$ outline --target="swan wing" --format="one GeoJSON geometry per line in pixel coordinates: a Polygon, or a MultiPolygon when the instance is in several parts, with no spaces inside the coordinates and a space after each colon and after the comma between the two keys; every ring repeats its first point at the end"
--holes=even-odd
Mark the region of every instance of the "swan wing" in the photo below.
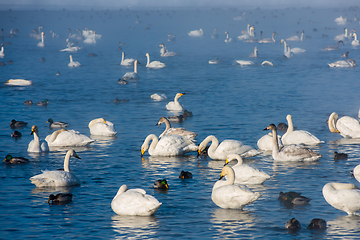
{"type": "Polygon", "coordinates": [[[93,135],[109,136],[113,136],[116,135],[117,131],[116,133],[113,123],[109,121],[106,121],[106,123],[100,122],[98,122],[92,125],[90,129],[90,133],[93,135]]]}
{"type": "Polygon", "coordinates": [[[37,186],[37,187],[58,186],[71,186],[80,185],[80,181],[79,180],[73,173],[64,171],[45,171],[42,173],[34,176],[30,178],[31,182],[37,186]]]}
{"type": "Polygon", "coordinates": [[[358,121],[354,118],[348,116],[344,116],[339,119],[338,120],[336,123],[336,127],[342,136],[346,137],[355,138],[360,138],[360,126],[359,121],[358,121]]]}

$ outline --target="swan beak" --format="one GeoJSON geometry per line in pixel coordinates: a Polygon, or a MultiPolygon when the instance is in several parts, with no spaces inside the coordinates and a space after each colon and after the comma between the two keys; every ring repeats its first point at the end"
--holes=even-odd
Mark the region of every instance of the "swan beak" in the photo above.
{"type": "Polygon", "coordinates": [[[75,152],[74,156],[75,158],[80,159],[81,159],[75,152]]]}
{"type": "Polygon", "coordinates": [[[265,128],[265,129],[262,130],[264,131],[269,130],[267,129],[269,128],[265,128]]]}
{"type": "Polygon", "coordinates": [[[199,157],[202,151],[201,151],[199,148],[197,157],[199,157]]]}
{"type": "Polygon", "coordinates": [[[221,172],[221,175],[219,179],[220,180],[224,177],[223,172],[221,172]]]}
{"type": "Polygon", "coordinates": [[[33,135],[34,131],[34,130],[33,128],[30,134],[31,135],[33,135]]]}
{"type": "Polygon", "coordinates": [[[141,149],[141,158],[144,154],[145,150],[143,149],[141,149]]]}
{"type": "Polygon", "coordinates": [[[229,163],[229,159],[227,158],[225,163],[224,166],[225,166],[229,163]]]}

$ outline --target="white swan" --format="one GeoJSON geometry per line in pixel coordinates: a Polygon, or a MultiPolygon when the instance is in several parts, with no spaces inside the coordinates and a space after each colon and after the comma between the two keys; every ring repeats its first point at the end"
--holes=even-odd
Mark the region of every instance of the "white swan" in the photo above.
{"type": "Polygon", "coordinates": [[[96,118],[98,119],[93,119],[88,125],[88,126],[90,130],[90,134],[92,135],[111,136],[115,136],[117,133],[112,122],[108,121],[107,121],[103,118],[96,118]]]}
{"type": "Polygon", "coordinates": [[[172,128],[169,120],[165,117],[160,117],[159,122],[155,125],[159,126],[163,123],[165,123],[166,127],[164,131],[159,137],[160,138],[166,135],[179,135],[186,138],[193,140],[196,138],[197,134],[193,132],[185,130],[185,128],[172,128]]]}
{"type": "Polygon", "coordinates": [[[334,111],[329,117],[328,121],[328,125],[329,129],[332,133],[340,133],[340,135],[346,138],[360,138],[360,125],[359,121],[351,117],[347,116],[342,117],[338,120],[338,114],[334,111]]]}
{"type": "Polygon", "coordinates": [[[197,151],[198,147],[190,140],[178,135],[168,135],[164,136],[159,140],[157,136],[153,134],[149,134],[146,138],[144,142],[141,147],[141,157],[147,149],[151,156],[180,156],[193,151],[197,151]],[[151,143],[150,145],[150,141],[152,141],[151,143]]]}
{"type": "Polygon", "coordinates": [[[273,143],[272,156],[275,162],[276,161],[315,161],[322,157],[321,155],[307,148],[297,145],[294,144],[285,146],[280,150],[279,149],[278,142],[276,141],[277,137],[277,132],[275,124],[271,124],[266,128],[263,130],[271,130],[273,134],[273,143]]]}
{"type": "Polygon", "coordinates": [[[165,64],[159,61],[154,61],[150,62],[150,57],[148,53],[146,53],[147,61],[146,67],[149,68],[153,68],[157,69],[165,67],[165,64]]]}
{"type": "Polygon", "coordinates": [[[291,56],[292,56],[290,47],[283,38],[282,40],[281,38],[281,42],[279,43],[284,44],[284,56],[287,58],[291,58],[291,56]]]}
{"type": "Polygon", "coordinates": [[[43,140],[40,141],[40,139],[38,133],[38,127],[35,125],[33,125],[32,128],[31,135],[34,135],[34,139],[28,144],[28,147],[27,151],[30,152],[38,152],[36,153],[43,152],[47,152],[49,151],[49,147],[47,142],[43,140]]]}
{"type": "Polygon", "coordinates": [[[19,79],[10,79],[6,82],[5,83],[6,85],[17,86],[27,86],[32,85],[32,81],[31,80],[19,79]]]}
{"type": "Polygon", "coordinates": [[[247,26],[247,30],[246,32],[242,32],[242,35],[238,36],[237,38],[240,40],[244,40],[244,41],[249,39],[255,36],[254,34],[254,30],[255,30],[254,26],[251,26],[251,28],[249,23],[247,26]]]}
{"type": "Polygon", "coordinates": [[[219,29],[215,28],[213,34],[212,33],[211,38],[213,38],[214,39],[219,37],[218,32],[217,34],[218,30],[219,29]]]}
{"type": "Polygon", "coordinates": [[[132,58],[125,59],[125,52],[122,52],[122,57],[120,65],[126,66],[130,66],[133,65],[133,64],[135,60],[136,59],[130,59],[132,58]]]}
{"type": "Polygon", "coordinates": [[[266,60],[262,62],[261,65],[264,66],[273,66],[275,65],[271,62],[266,60]]]}
{"type": "Polygon", "coordinates": [[[161,101],[168,98],[167,97],[165,94],[159,94],[155,93],[150,96],[152,100],[153,99],[155,101],[161,101]]]}
{"type": "Polygon", "coordinates": [[[230,209],[241,209],[245,206],[257,200],[261,195],[261,193],[257,193],[253,192],[248,188],[246,186],[234,184],[235,176],[234,170],[228,166],[224,166],[222,170],[220,179],[214,185],[212,191],[211,198],[214,203],[221,208],[230,209]],[[227,181],[221,180],[225,176],[227,176],[227,181]]]}
{"type": "Polygon", "coordinates": [[[208,155],[211,159],[218,160],[224,160],[231,154],[238,154],[242,157],[244,158],[256,156],[257,155],[261,153],[255,149],[251,146],[245,145],[240,141],[236,140],[225,140],[220,143],[216,137],[212,135],[210,135],[207,137],[200,143],[198,153],[201,154],[201,153],[206,147],[209,142],[211,142],[211,144],[209,148],[208,149],[208,155]]]}
{"type": "Polygon", "coordinates": [[[76,146],[85,146],[95,141],[85,135],[81,134],[78,131],[61,129],[53,132],[53,133],[48,135],[45,139],[50,147],[55,147],[76,146]]]}
{"type": "Polygon", "coordinates": [[[348,29],[346,28],[344,28],[344,34],[342,34],[335,36],[334,40],[337,41],[344,41],[348,39],[348,29]]]}
{"type": "Polygon", "coordinates": [[[128,215],[145,216],[149,216],[155,213],[162,204],[154,197],[150,195],[146,194],[145,190],[141,189],[128,189],[127,185],[122,185],[113,199],[111,203],[111,207],[114,212],[119,215],[128,215]]]}
{"type": "Polygon", "coordinates": [[[343,40],[342,42],[341,40],[337,42],[336,46],[334,45],[330,45],[321,49],[323,51],[327,51],[340,50],[339,44],[340,42],[343,46],[344,45],[343,40]]]}
{"type": "Polygon", "coordinates": [[[347,22],[347,18],[344,18],[341,16],[337,18],[336,17],[334,21],[339,25],[345,25],[347,22]]]}
{"type": "Polygon", "coordinates": [[[257,58],[258,56],[258,48],[256,47],[254,47],[254,52],[250,53],[249,57],[252,57],[257,58]]]}
{"type": "Polygon", "coordinates": [[[293,36],[286,39],[288,41],[303,41],[304,34],[304,30],[302,30],[300,39],[298,36],[293,36]]]}
{"type": "Polygon", "coordinates": [[[352,46],[359,46],[360,44],[358,39],[357,38],[357,34],[354,32],[350,35],[354,37],[353,41],[351,43],[352,46]]]}
{"type": "Polygon", "coordinates": [[[352,184],[344,183],[332,182],[325,184],[322,190],[323,195],[326,201],[333,207],[340,210],[345,211],[349,215],[355,215],[356,212],[360,211],[360,190],[356,185],[352,184]]]}
{"type": "Polygon", "coordinates": [[[274,35],[278,33],[274,32],[272,34],[272,38],[269,38],[261,39],[257,42],[262,43],[274,43],[275,41],[274,35]]]}
{"type": "Polygon", "coordinates": [[[70,162],[70,156],[80,159],[80,158],[76,153],[75,151],[71,149],[66,154],[64,162],[64,169],[62,170],[48,171],[43,171],[43,173],[34,176],[30,178],[31,182],[32,183],[36,185],[38,187],[53,187],[76,186],[80,185],[80,181],[70,170],[69,162],[70,162]]]}
{"type": "Polygon", "coordinates": [[[316,145],[324,142],[322,141],[321,141],[315,136],[309,132],[308,131],[300,130],[294,130],[292,119],[292,117],[289,113],[286,118],[288,123],[288,128],[286,132],[282,137],[281,140],[284,145],[296,144],[298,145],[302,144],[307,145],[316,145]]]}
{"type": "Polygon", "coordinates": [[[227,43],[231,42],[235,42],[236,40],[232,38],[229,38],[229,34],[226,30],[225,32],[225,35],[226,37],[224,41],[227,43]]]}
{"type": "Polygon", "coordinates": [[[236,61],[239,65],[244,66],[254,65],[255,63],[251,61],[247,60],[236,60],[236,61]]]}
{"type": "Polygon", "coordinates": [[[73,59],[72,55],[69,56],[70,60],[70,61],[68,65],[70,67],[79,67],[82,65],[77,61],[73,61],[73,59]]]}
{"type": "Polygon", "coordinates": [[[81,49],[80,47],[74,46],[73,45],[73,44],[69,42],[69,39],[66,39],[67,46],[68,47],[59,51],[75,52],[81,49]]]}
{"type": "Polygon", "coordinates": [[[44,47],[45,46],[44,41],[44,32],[41,32],[41,42],[40,42],[36,45],[39,47],[44,47]]]}
{"type": "Polygon", "coordinates": [[[1,44],[0,57],[0,58],[4,58],[5,57],[4,48],[4,44],[1,44]]]}
{"type": "Polygon", "coordinates": [[[218,64],[222,61],[218,58],[214,58],[216,59],[209,60],[208,64],[209,63],[210,64],[218,64]]]}
{"type": "Polygon", "coordinates": [[[96,32],[94,31],[93,33],[86,36],[83,34],[85,38],[86,39],[82,42],[89,44],[95,44],[96,42],[96,32]]]}
{"type": "Polygon", "coordinates": [[[355,67],[356,65],[355,61],[353,59],[349,58],[349,59],[346,60],[348,61],[341,60],[331,63],[327,64],[331,67],[355,67]]]}
{"type": "Polygon", "coordinates": [[[307,51],[306,50],[301,48],[295,47],[296,48],[291,48],[291,50],[290,51],[295,54],[303,53],[307,51]]]}
{"type": "Polygon", "coordinates": [[[122,80],[136,80],[140,79],[140,77],[137,72],[137,68],[138,60],[135,60],[134,63],[134,71],[132,72],[127,72],[122,78],[122,80]]]}
{"type": "Polygon", "coordinates": [[[189,37],[190,36],[197,37],[203,36],[203,30],[201,29],[197,30],[195,30],[188,32],[189,37]]]}
{"type": "Polygon", "coordinates": [[[243,164],[243,159],[237,154],[230,154],[227,158],[225,164],[227,164],[235,160],[237,161],[237,165],[231,166],[235,173],[235,183],[247,185],[248,184],[261,184],[267,180],[271,177],[266,173],[250,166],[246,164],[243,164]]]}
{"type": "Polygon", "coordinates": [[[170,52],[168,51],[163,43],[162,42],[159,46],[160,48],[161,46],[161,48],[160,52],[162,57],[169,57],[178,55],[178,53],[172,52],[170,52]]]}
{"type": "MultiPolygon", "coordinates": [[[[263,136],[257,141],[257,145],[260,150],[267,151],[271,151],[273,146],[273,142],[272,137],[273,139],[272,133],[269,133],[263,136]]],[[[281,149],[283,146],[281,142],[281,138],[282,137],[278,136],[278,144],[281,149]]]]}
{"type": "Polygon", "coordinates": [[[176,111],[183,111],[183,107],[182,106],[179,102],[178,99],[182,96],[186,94],[187,93],[177,93],[175,96],[174,101],[170,101],[167,105],[166,103],[166,108],[167,110],[176,111]]]}

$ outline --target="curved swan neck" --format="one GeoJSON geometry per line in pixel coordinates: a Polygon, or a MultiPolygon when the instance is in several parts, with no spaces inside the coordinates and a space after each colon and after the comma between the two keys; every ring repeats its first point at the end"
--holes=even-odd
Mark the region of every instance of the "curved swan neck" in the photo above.
{"type": "Polygon", "coordinates": [[[105,119],[103,118],[96,118],[98,119],[94,119],[91,121],[90,122],[88,125],[89,129],[90,128],[97,123],[100,123],[98,122],[102,123],[106,123],[105,119]]]}
{"type": "Polygon", "coordinates": [[[57,130],[52,133],[48,139],[47,140],[46,138],[47,142],[51,143],[55,141],[55,140],[59,134],[65,131],[68,131],[64,129],[59,129],[61,130],[57,130]]]}
{"type": "MultiPolygon", "coordinates": [[[[209,148],[208,149],[208,155],[212,158],[213,154],[214,155],[217,148],[219,144],[219,143],[218,139],[215,136],[211,135],[207,137],[206,137],[200,145],[203,147],[201,147],[203,150],[210,141],[211,143],[211,144],[209,148]]],[[[200,149],[200,147],[198,148],[200,149]]]]}
{"type": "Polygon", "coordinates": [[[149,152],[150,151],[154,150],[159,140],[158,139],[156,135],[152,134],[148,135],[144,142],[143,147],[144,145],[146,150],[147,148],[149,152]],[[150,141],[152,141],[151,143],[150,145],[150,141]]]}
{"type": "Polygon", "coordinates": [[[338,117],[338,116],[334,111],[329,117],[328,121],[328,125],[329,129],[332,133],[336,133],[340,132],[336,129],[336,124],[338,117]]]}
{"type": "Polygon", "coordinates": [[[228,157],[227,163],[229,163],[236,160],[237,164],[234,166],[237,166],[243,164],[243,159],[237,154],[230,154],[228,157]]]}
{"type": "Polygon", "coordinates": [[[165,123],[166,127],[165,131],[166,131],[171,128],[171,126],[170,121],[166,118],[164,116],[163,122],[165,123]]]}
{"type": "Polygon", "coordinates": [[[69,162],[70,164],[70,159],[72,152],[70,149],[66,154],[64,162],[64,171],[68,172],[72,172],[70,170],[70,166],[69,162]]]}
{"type": "Polygon", "coordinates": [[[233,185],[235,180],[235,175],[234,171],[231,167],[227,166],[224,166],[222,170],[220,179],[224,177],[225,176],[227,176],[227,178],[224,185],[233,185]]]}

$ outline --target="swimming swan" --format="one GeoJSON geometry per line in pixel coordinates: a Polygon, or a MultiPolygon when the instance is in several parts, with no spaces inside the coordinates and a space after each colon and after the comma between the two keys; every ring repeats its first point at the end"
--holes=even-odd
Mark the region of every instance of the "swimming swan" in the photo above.
{"type": "Polygon", "coordinates": [[[349,59],[346,60],[348,61],[340,60],[333,63],[327,64],[331,67],[355,67],[356,65],[355,61],[353,59],[349,58],[349,59]]]}
{"type": "Polygon", "coordinates": [[[45,46],[44,41],[44,32],[41,32],[41,42],[40,42],[36,45],[39,47],[44,47],[45,46]]]}
{"type": "Polygon", "coordinates": [[[344,116],[339,119],[338,118],[338,114],[334,111],[329,117],[328,121],[328,125],[329,129],[332,133],[340,133],[340,135],[346,138],[360,138],[360,125],[359,121],[353,118],[348,116],[344,116]]]}
{"type": "Polygon", "coordinates": [[[208,155],[211,159],[218,160],[224,160],[231,154],[238,154],[242,157],[244,158],[256,156],[257,155],[261,153],[255,149],[251,146],[245,145],[240,141],[236,140],[226,140],[222,141],[219,145],[219,141],[214,135],[210,135],[207,137],[200,143],[198,152],[200,156],[201,153],[206,147],[209,142],[211,142],[211,144],[209,148],[208,149],[208,155]]]}
{"type": "Polygon", "coordinates": [[[108,121],[107,121],[103,118],[96,118],[98,119],[93,119],[88,125],[88,126],[90,130],[90,134],[92,135],[111,136],[115,136],[117,133],[112,122],[108,121]]]}
{"type": "Polygon", "coordinates": [[[87,34],[89,35],[85,35],[83,31],[83,34],[85,38],[86,39],[82,42],[89,44],[96,44],[96,33],[95,31],[92,33],[87,34]]]}
{"type": "Polygon", "coordinates": [[[230,209],[241,209],[245,206],[257,200],[261,195],[261,193],[257,193],[253,192],[248,188],[246,186],[234,184],[235,176],[234,170],[228,166],[224,166],[221,173],[220,179],[214,185],[212,191],[211,198],[214,203],[221,208],[230,209]],[[227,181],[220,180],[225,176],[227,176],[227,181]]]}
{"type": "Polygon", "coordinates": [[[236,61],[239,65],[244,66],[254,65],[255,63],[251,61],[247,60],[236,60],[236,61]]]}
{"type": "Polygon", "coordinates": [[[32,85],[32,81],[31,80],[19,79],[9,79],[6,83],[5,81],[5,85],[18,86],[27,86],[32,85]]]}
{"type": "Polygon", "coordinates": [[[203,36],[203,30],[201,29],[197,30],[195,30],[188,32],[189,37],[190,36],[197,37],[203,36]]]}
{"type": "Polygon", "coordinates": [[[70,61],[68,65],[70,67],[79,67],[82,65],[77,61],[73,61],[72,55],[69,56],[70,60],[70,61]]]}
{"type": "Polygon", "coordinates": [[[79,132],[72,130],[61,129],[55,131],[51,134],[48,135],[45,139],[50,147],[55,147],[76,146],[85,146],[95,141],[85,135],[79,133],[79,132]]]}
{"type": "Polygon", "coordinates": [[[344,18],[341,16],[337,18],[336,17],[334,21],[339,25],[345,25],[347,22],[347,18],[344,18]]]}
{"type": "Polygon", "coordinates": [[[298,36],[293,36],[286,39],[288,41],[303,41],[304,31],[305,30],[302,30],[300,39],[298,36]]]}
{"type": "Polygon", "coordinates": [[[308,131],[300,130],[294,130],[292,119],[292,117],[289,113],[286,118],[288,123],[288,128],[286,132],[282,137],[281,140],[284,145],[296,144],[298,145],[302,144],[307,145],[316,145],[324,142],[322,141],[321,141],[315,136],[309,132],[308,131]]]}
{"type": "Polygon", "coordinates": [[[5,57],[4,50],[4,44],[1,44],[0,57],[0,58],[4,58],[5,57]]]}
{"type": "Polygon", "coordinates": [[[177,93],[175,96],[174,101],[170,101],[167,105],[166,103],[166,108],[167,110],[176,111],[183,111],[183,107],[182,106],[179,102],[178,99],[182,96],[186,94],[187,93],[177,93]]]}
{"type": "Polygon", "coordinates": [[[154,61],[150,62],[150,57],[148,53],[146,53],[147,61],[146,67],[150,68],[154,68],[157,69],[165,67],[165,64],[159,61],[154,61]]]}
{"type": "Polygon", "coordinates": [[[74,150],[71,149],[67,151],[64,161],[64,169],[62,170],[48,171],[43,171],[43,173],[34,176],[30,178],[31,182],[32,183],[36,185],[36,187],[57,187],[62,186],[60,187],[69,186],[78,186],[80,185],[80,181],[70,170],[69,161],[70,163],[70,157],[74,157],[80,159],[80,158],[76,153],[74,150]]]}
{"type": "Polygon", "coordinates": [[[352,46],[359,46],[360,44],[358,39],[357,38],[357,34],[354,32],[350,35],[354,37],[354,39],[351,43],[352,46]]]}
{"type": "Polygon", "coordinates": [[[74,52],[75,52],[81,49],[80,47],[74,46],[73,45],[73,44],[69,42],[69,39],[66,39],[67,46],[68,47],[59,51],[74,52]]]}
{"type": "Polygon", "coordinates": [[[231,42],[235,42],[236,40],[237,39],[229,38],[229,34],[226,30],[225,32],[225,35],[226,37],[224,41],[227,43],[231,42]]]}
{"type": "Polygon", "coordinates": [[[256,46],[254,49],[254,52],[250,53],[249,57],[252,57],[257,58],[258,56],[258,50],[256,46]]]}
{"type": "Polygon", "coordinates": [[[262,39],[257,42],[261,43],[274,43],[275,42],[274,35],[278,33],[274,32],[272,34],[272,38],[268,38],[262,39]]]}
{"type": "Polygon", "coordinates": [[[278,142],[276,141],[277,137],[277,132],[275,124],[271,124],[266,128],[263,130],[271,130],[273,134],[273,143],[272,156],[275,162],[276,161],[315,161],[322,157],[321,155],[307,148],[297,145],[293,144],[285,146],[280,150],[279,149],[278,142]]]}
{"type": "Polygon", "coordinates": [[[180,156],[193,151],[197,151],[198,147],[190,140],[178,135],[165,135],[159,140],[157,136],[153,134],[149,134],[146,138],[144,142],[141,147],[141,157],[147,149],[151,156],[180,156]],[[150,148],[149,145],[150,144],[150,148]]]}
{"type": "Polygon", "coordinates": [[[122,78],[122,80],[136,80],[140,79],[140,77],[137,72],[137,68],[138,60],[135,60],[134,63],[134,71],[132,72],[127,72],[122,78]]]}
{"type": "Polygon", "coordinates": [[[163,43],[162,42],[159,46],[160,48],[161,46],[161,48],[160,52],[162,57],[169,57],[178,55],[178,53],[172,52],[170,52],[168,51],[163,43]]]}
{"type": "Polygon", "coordinates": [[[342,34],[335,36],[334,40],[336,41],[340,41],[340,40],[344,41],[348,39],[348,29],[346,28],[344,28],[344,34],[342,34]]]}
{"type": "Polygon", "coordinates": [[[127,185],[122,185],[113,199],[111,203],[111,207],[114,212],[119,215],[128,215],[145,216],[149,216],[155,213],[162,204],[154,197],[150,195],[146,194],[145,190],[141,189],[128,189],[127,185]]]}
{"type": "Polygon", "coordinates": [[[336,46],[332,45],[330,45],[321,49],[323,51],[327,51],[340,50],[339,43],[343,44],[344,46],[343,40],[342,42],[341,40],[337,42],[336,46]]]}
{"type": "Polygon", "coordinates": [[[34,135],[34,139],[28,144],[28,148],[27,151],[30,152],[36,152],[38,153],[43,152],[47,152],[49,151],[49,147],[47,142],[43,140],[41,141],[40,141],[38,133],[38,127],[35,125],[33,125],[32,128],[31,135],[34,135]]]}
{"type": "Polygon", "coordinates": [[[133,65],[133,64],[135,60],[136,59],[132,59],[128,58],[130,59],[125,59],[125,52],[122,52],[122,57],[120,65],[126,66],[130,66],[133,65]]]}
{"type": "Polygon", "coordinates": [[[247,185],[248,184],[261,184],[267,180],[271,177],[266,173],[250,166],[246,164],[243,164],[243,159],[237,154],[230,154],[227,158],[225,164],[225,165],[236,160],[237,164],[233,166],[232,167],[235,173],[235,183],[247,185]]]}
{"type": "Polygon", "coordinates": [[[186,138],[193,140],[196,138],[197,134],[193,132],[185,130],[185,128],[172,128],[169,120],[165,117],[160,117],[159,122],[155,125],[159,126],[163,123],[165,123],[166,127],[164,131],[159,137],[160,138],[166,135],[179,135],[186,138]]]}

